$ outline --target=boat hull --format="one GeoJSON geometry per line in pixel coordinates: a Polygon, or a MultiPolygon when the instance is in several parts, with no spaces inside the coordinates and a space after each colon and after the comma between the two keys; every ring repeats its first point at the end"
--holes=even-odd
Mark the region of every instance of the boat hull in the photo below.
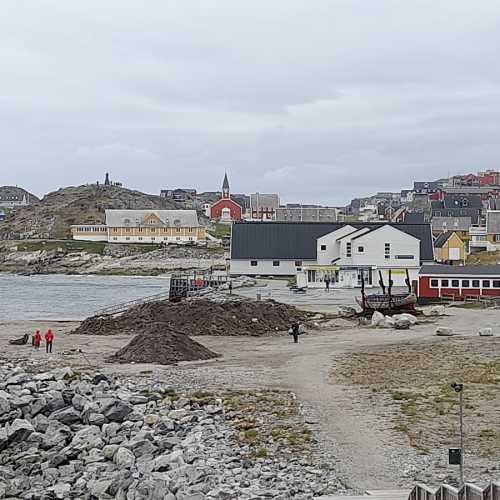
{"type": "Polygon", "coordinates": [[[417,301],[416,295],[412,293],[403,295],[399,294],[390,296],[386,294],[367,295],[363,303],[363,298],[356,297],[357,303],[365,310],[381,311],[388,310],[413,310],[417,301]]]}

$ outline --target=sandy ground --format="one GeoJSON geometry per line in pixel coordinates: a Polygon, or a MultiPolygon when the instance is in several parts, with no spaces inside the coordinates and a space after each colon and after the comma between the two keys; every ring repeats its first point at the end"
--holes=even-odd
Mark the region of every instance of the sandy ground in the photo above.
{"type": "MultiPolygon", "coordinates": [[[[104,358],[127,343],[129,336],[97,337],[66,335],[77,323],[65,322],[42,322],[24,321],[0,323],[0,344],[9,357],[22,353],[47,359],[48,365],[63,364],[104,366],[105,371],[115,373],[148,373],[175,386],[216,388],[225,387],[240,388],[251,387],[282,388],[294,391],[303,405],[309,422],[317,434],[323,448],[337,458],[336,468],[349,486],[358,489],[388,489],[400,486],[411,486],[416,472],[427,472],[432,465],[417,453],[401,435],[394,430],[386,411],[383,419],[371,399],[360,397],[360,391],[331,374],[337,362],[352,353],[375,351],[391,345],[446,343],[450,339],[433,336],[436,325],[450,326],[461,336],[476,337],[478,328],[485,326],[493,327],[495,334],[500,335],[499,311],[450,309],[447,316],[439,318],[435,323],[418,325],[407,331],[385,330],[355,327],[338,331],[316,330],[303,337],[298,345],[291,343],[289,336],[262,338],[219,337],[200,337],[195,339],[223,356],[219,359],[203,362],[187,363],[177,367],[168,367],[152,365],[119,365],[103,364],[104,358]],[[33,351],[31,347],[9,346],[7,340],[40,327],[43,331],[50,326],[56,333],[55,352],[51,355],[33,351]],[[71,353],[71,349],[81,349],[84,354],[71,353]]],[[[331,310],[337,306],[330,297],[319,296],[325,301],[318,309],[331,310]]]]}

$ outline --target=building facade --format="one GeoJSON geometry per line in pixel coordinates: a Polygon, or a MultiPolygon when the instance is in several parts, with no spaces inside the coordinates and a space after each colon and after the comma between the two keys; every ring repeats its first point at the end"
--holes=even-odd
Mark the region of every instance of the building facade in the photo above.
{"type": "Polygon", "coordinates": [[[434,258],[430,224],[400,224],[354,223],[350,224],[336,223],[290,223],[270,222],[266,224],[244,222],[233,224],[230,273],[234,275],[296,275],[298,280],[311,287],[322,287],[326,278],[330,280],[332,287],[356,287],[361,285],[362,274],[368,287],[379,281],[374,275],[380,271],[386,280],[390,269],[395,286],[404,286],[407,269],[412,278],[416,278],[422,262],[433,262],[434,258]]]}
{"type": "Polygon", "coordinates": [[[500,297],[500,266],[455,266],[435,265],[433,266],[423,266],[419,273],[417,294],[420,302],[424,302],[438,300],[442,297],[457,300],[464,299],[468,297],[500,297]]]}
{"type": "Polygon", "coordinates": [[[195,243],[201,241],[205,241],[206,235],[204,227],[200,226],[196,211],[192,210],[106,210],[106,223],[102,225],[75,225],[71,227],[73,239],[91,241],[103,241],[111,243],[153,243],[157,244],[174,243],[195,243]]]}
{"type": "Polygon", "coordinates": [[[339,209],[332,207],[315,206],[295,204],[286,204],[288,205],[278,207],[275,212],[274,220],[285,222],[337,222],[339,213],[339,209]]]}
{"type": "Polygon", "coordinates": [[[434,241],[434,250],[436,261],[443,264],[464,264],[467,256],[467,245],[459,236],[456,232],[448,231],[440,234],[434,241]]]}
{"type": "Polygon", "coordinates": [[[230,223],[233,221],[238,221],[242,220],[243,212],[241,205],[240,205],[231,199],[229,182],[228,181],[227,174],[225,174],[222,189],[222,198],[214,203],[212,205],[210,209],[210,218],[213,220],[219,221],[223,223],[230,223]]]}
{"type": "Polygon", "coordinates": [[[253,220],[273,220],[275,213],[279,206],[280,203],[279,194],[271,194],[255,193],[250,195],[250,210],[249,217],[253,220]]]}

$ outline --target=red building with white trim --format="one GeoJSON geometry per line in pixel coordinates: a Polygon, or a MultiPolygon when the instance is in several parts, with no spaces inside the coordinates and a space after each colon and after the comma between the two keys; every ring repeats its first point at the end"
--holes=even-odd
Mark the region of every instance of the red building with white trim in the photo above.
{"type": "Polygon", "coordinates": [[[458,266],[436,265],[426,265],[420,269],[417,290],[417,295],[420,302],[431,301],[443,297],[455,300],[463,300],[468,297],[500,297],[500,265],[492,266],[458,266]]]}
{"type": "Polygon", "coordinates": [[[239,221],[242,220],[242,215],[243,211],[241,206],[230,198],[230,189],[227,174],[225,174],[222,189],[222,198],[213,204],[210,209],[210,219],[217,220],[223,222],[239,221]]]}

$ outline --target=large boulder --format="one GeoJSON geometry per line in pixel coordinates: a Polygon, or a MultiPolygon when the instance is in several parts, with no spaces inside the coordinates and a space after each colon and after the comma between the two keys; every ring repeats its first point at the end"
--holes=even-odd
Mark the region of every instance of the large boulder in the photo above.
{"type": "Polygon", "coordinates": [[[441,326],[436,328],[435,333],[436,336],[447,336],[447,337],[455,335],[454,334],[452,328],[441,326]]]}
{"type": "Polygon", "coordinates": [[[417,317],[414,316],[414,315],[407,313],[400,313],[402,314],[393,315],[393,319],[397,321],[398,320],[405,320],[409,321],[411,325],[414,325],[418,323],[417,317]]]}
{"type": "Polygon", "coordinates": [[[49,415],[49,419],[58,421],[66,425],[70,425],[76,423],[80,421],[80,412],[73,407],[67,407],[56,411],[49,415]]]}
{"type": "Polygon", "coordinates": [[[385,320],[385,316],[381,313],[378,311],[374,311],[374,312],[371,319],[371,325],[372,327],[376,327],[381,326],[381,325],[385,320]]]}
{"type": "Polygon", "coordinates": [[[119,447],[113,457],[113,461],[117,466],[121,467],[125,467],[129,468],[133,466],[135,462],[135,456],[131,451],[124,447],[119,447]]]}
{"type": "Polygon", "coordinates": [[[395,326],[394,324],[395,329],[400,330],[407,330],[410,328],[410,324],[411,324],[409,320],[402,318],[397,318],[399,319],[395,319],[395,326]]]}
{"type": "Polygon", "coordinates": [[[348,318],[356,316],[357,312],[355,308],[347,306],[340,306],[338,312],[339,316],[348,318]]]}
{"type": "Polygon", "coordinates": [[[489,337],[493,336],[492,328],[489,327],[479,328],[478,335],[481,336],[485,337],[489,337]]]}
{"type": "Polygon", "coordinates": [[[101,413],[110,421],[123,422],[126,418],[133,410],[133,406],[130,404],[120,400],[115,399],[106,403],[102,408],[101,413]]]}
{"type": "Polygon", "coordinates": [[[426,309],[424,309],[424,315],[429,316],[442,316],[446,314],[446,309],[444,305],[435,305],[437,306],[433,306],[426,309]]]}
{"type": "Polygon", "coordinates": [[[34,429],[30,422],[24,419],[15,419],[13,423],[8,427],[7,432],[7,437],[10,442],[16,442],[25,441],[34,431],[34,429]]]}

